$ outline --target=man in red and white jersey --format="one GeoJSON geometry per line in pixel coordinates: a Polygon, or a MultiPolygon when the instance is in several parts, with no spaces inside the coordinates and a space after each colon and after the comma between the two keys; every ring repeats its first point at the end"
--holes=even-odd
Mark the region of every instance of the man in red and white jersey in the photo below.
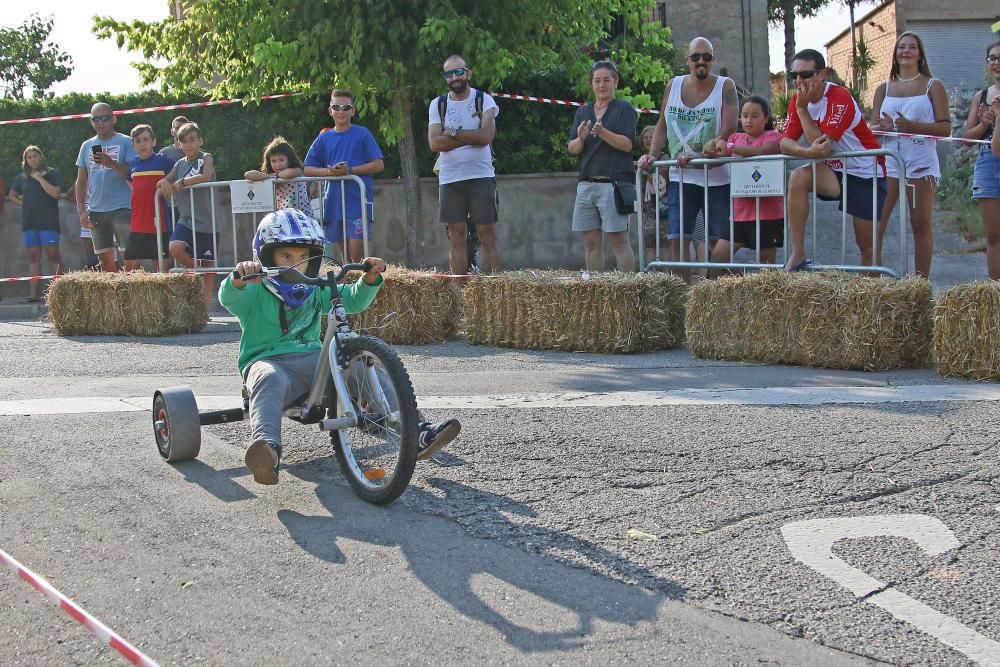
{"type": "Polygon", "coordinates": [[[856,240],[861,256],[861,265],[872,265],[872,221],[880,218],[887,191],[883,158],[863,157],[823,159],[832,153],[881,148],[871,131],[856,100],[846,88],[827,81],[827,71],[824,58],[818,51],[807,49],[795,54],[789,75],[794,83],[795,92],[788,109],[788,123],[781,142],[782,153],[796,157],[817,160],[814,184],[812,166],[808,165],[795,169],[790,176],[788,185],[787,216],[791,249],[785,268],[794,271],[805,269],[809,263],[805,253],[804,240],[810,204],[810,194],[814,189],[819,200],[840,201],[840,209],[844,210],[843,192],[846,187],[846,211],[853,219],[856,240]],[[810,144],[805,147],[798,142],[803,135],[810,144]]]}

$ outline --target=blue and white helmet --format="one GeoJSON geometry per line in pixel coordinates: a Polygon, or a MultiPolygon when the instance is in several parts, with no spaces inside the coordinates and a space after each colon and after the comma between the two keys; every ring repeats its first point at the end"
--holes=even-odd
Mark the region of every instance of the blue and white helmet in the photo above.
{"type": "MultiPolygon", "coordinates": [[[[253,257],[265,267],[274,267],[274,249],[284,246],[298,246],[308,248],[310,259],[305,269],[296,267],[308,276],[317,276],[321,265],[324,247],[326,242],[324,231],[318,222],[300,210],[287,208],[278,210],[265,216],[259,224],[252,242],[253,257]]],[[[301,306],[309,297],[313,290],[313,286],[297,283],[289,283],[277,278],[268,277],[264,279],[264,286],[286,304],[294,308],[301,306]]]]}

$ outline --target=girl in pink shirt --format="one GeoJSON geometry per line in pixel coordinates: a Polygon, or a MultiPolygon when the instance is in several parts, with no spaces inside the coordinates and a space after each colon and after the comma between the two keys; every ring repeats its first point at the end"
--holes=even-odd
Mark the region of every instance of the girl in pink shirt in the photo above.
{"type": "MultiPolygon", "coordinates": [[[[744,102],[741,112],[741,124],[744,131],[732,134],[725,145],[725,152],[732,156],[748,157],[780,153],[781,134],[774,129],[768,102],[760,96],[751,96],[744,102]]],[[[784,244],[784,202],[782,197],[761,197],[760,202],[760,260],[764,263],[776,263],[776,249],[784,244]]],[[[757,231],[755,223],[757,216],[756,198],[750,197],[733,198],[733,216],[734,226],[732,243],[733,253],[743,247],[757,249],[757,231]]],[[[724,236],[714,245],[711,262],[728,262],[730,257],[730,240],[724,236]]],[[[730,233],[727,227],[724,235],[730,233]]]]}

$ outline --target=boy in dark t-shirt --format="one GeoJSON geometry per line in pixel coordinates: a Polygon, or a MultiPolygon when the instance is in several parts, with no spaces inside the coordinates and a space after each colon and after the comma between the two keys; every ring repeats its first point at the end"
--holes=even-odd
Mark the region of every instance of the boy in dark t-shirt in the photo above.
{"type": "Polygon", "coordinates": [[[162,201],[157,190],[157,183],[171,171],[175,162],[155,151],[156,137],[150,125],[141,124],[133,128],[130,134],[135,149],[138,155],[129,162],[127,176],[132,185],[131,204],[131,223],[125,255],[125,270],[130,271],[140,269],[142,259],[151,259],[153,272],[160,270],[160,258],[166,258],[169,244],[169,236],[166,230],[166,216],[162,201]],[[160,241],[157,247],[155,212],[155,207],[159,207],[160,219],[160,241]]]}

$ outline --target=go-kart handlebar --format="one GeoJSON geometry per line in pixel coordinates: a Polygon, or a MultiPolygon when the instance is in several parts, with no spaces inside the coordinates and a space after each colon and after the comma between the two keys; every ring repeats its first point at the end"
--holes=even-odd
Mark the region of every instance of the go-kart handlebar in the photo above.
{"type": "MultiPolygon", "coordinates": [[[[311,277],[304,274],[295,267],[264,267],[261,273],[240,276],[238,270],[232,271],[232,278],[245,281],[268,277],[276,277],[281,274],[291,275],[293,281],[316,286],[322,286],[331,284],[328,277],[328,273],[317,277],[311,277]]],[[[339,283],[349,271],[356,270],[367,272],[372,268],[370,263],[348,263],[341,266],[333,280],[333,285],[339,283]]]]}

